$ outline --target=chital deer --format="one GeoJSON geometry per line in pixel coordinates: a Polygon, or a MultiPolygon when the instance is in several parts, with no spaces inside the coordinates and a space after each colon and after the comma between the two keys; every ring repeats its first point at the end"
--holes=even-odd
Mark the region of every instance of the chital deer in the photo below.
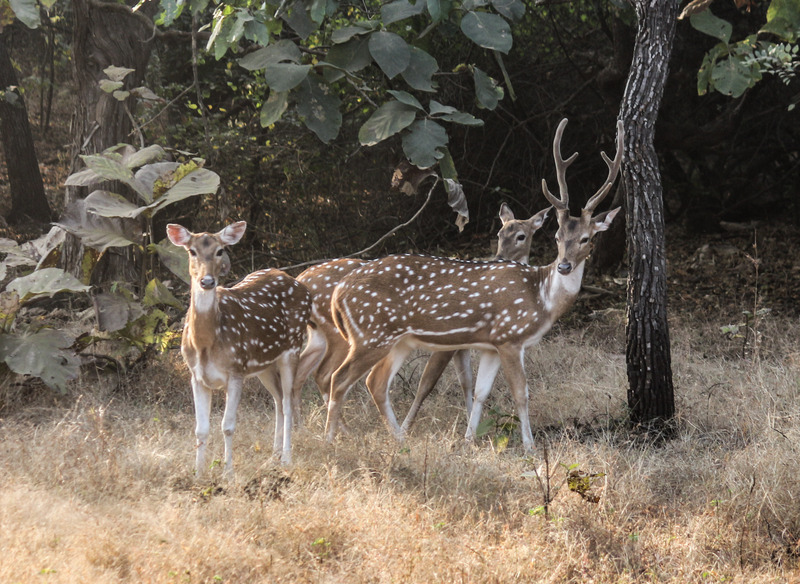
{"type": "MultiPolygon", "coordinates": [[[[334,288],[348,273],[366,264],[367,260],[340,258],[309,267],[296,278],[306,286],[312,295],[312,320],[314,324],[307,327],[308,341],[300,357],[293,394],[299,398],[301,387],[311,372],[326,404],[327,404],[332,373],[343,363],[349,348],[348,343],[339,333],[332,321],[330,306],[334,288]]],[[[453,359],[458,380],[463,392],[468,419],[472,408],[473,390],[473,381],[469,350],[435,352],[431,355],[421,376],[415,399],[403,423],[403,429],[408,431],[422,403],[431,392],[449,362],[453,359]]],[[[498,247],[494,259],[503,259],[527,264],[529,260],[532,236],[542,225],[549,209],[541,212],[525,220],[516,219],[510,208],[503,202],[499,215],[502,225],[498,235],[498,247]]],[[[300,403],[295,403],[296,418],[300,403]]]]}
{"type": "Polygon", "coordinates": [[[528,410],[528,390],[523,361],[525,348],[539,341],[552,325],[574,302],[580,289],[586,260],[592,248],[592,239],[596,233],[608,229],[619,208],[593,216],[593,211],[610,190],[620,169],[623,152],[623,131],[621,121],[617,126],[617,151],[613,161],[601,153],[609,171],[606,181],[587,202],[579,217],[570,217],[565,172],[578,154],[564,160],[560,154],[560,144],[567,119],[558,125],[553,147],[561,199],[553,196],[542,180],[544,195],[557,210],[558,230],[556,236],[558,258],[549,266],[533,267],[511,262],[471,262],[411,255],[395,255],[371,262],[354,270],[336,287],[332,299],[332,316],[337,327],[348,340],[349,352],[343,363],[333,375],[326,427],[326,439],[333,442],[341,415],[341,405],[350,387],[368,371],[367,387],[394,436],[402,440],[406,434],[397,423],[389,399],[389,384],[408,354],[418,347],[446,351],[470,348],[478,350],[480,355],[473,405],[465,439],[474,439],[484,404],[501,364],[515,402],[524,448],[529,451],[533,446],[528,410]]]}
{"type": "Polygon", "coordinates": [[[190,371],[196,419],[196,473],[201,476],[205,470],[206,445],[208,440],[212,390],[223,389],[227,393],[222,425],[224,440],[224,472],[227,477],[232,475],[232,446],[236,414],[245,378],[257,376],[275,400],[276,417],[273,450],[280,455],[282,464],[291,463],[292,392],[293,380],[310,313],[310,295],[304,286],[283,272],[275,269],[264,269],[252,273],[230,288],[221,287],[218,282],[230,268],[224,247],[237,243],[245,233],[246,223],[242,221],[227,226],[216,234],[191,232],[176,223],[167,226],[168,237],[173,244],[184,247],[189,252],[189,270],[191,278],[191,296],[182,337],[181,352],[190,371]]]}

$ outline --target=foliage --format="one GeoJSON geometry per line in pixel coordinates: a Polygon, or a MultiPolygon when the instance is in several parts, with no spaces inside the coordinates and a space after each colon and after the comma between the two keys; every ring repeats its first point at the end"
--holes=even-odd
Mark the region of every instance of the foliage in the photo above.
{"type": "Polygon", "coordinates": [[[163,161],[166,152],[156,144],[139,150],[122,143],[97,155],[83,155],[86,168],[70,176],[65,183],[72,186],[84,186],[118,184],[128,186],[142,204],[134,204],[121,195],[104,189],[93,190],[86,198],[76,200],[66,208],[56,227],[78,236],[91,251],[87,252],[82,282],[62,270],[43,263],[63,240],[51,236],[42,246],[41,260],[9,240],[0,246],[6,257],[0,266],[3,275],[11,267],[36,267],[31,273],[11,279],[0,297],[3,327],[0,337],[0,357],[13,372],[42,378],[51,387],[64,392],[67,381],[78,376],[79,360],[76,353],[98,343],[106,343],[114,359],[125,358],[131,350],[142,351],[150,346],[164,351],[180,334],[170,328],[170,318],[161,307],[183,308],[167,286],[157,278],[153,267],[143,269],[140,299],[127,284],[117,283],[108,291],[95,293],[93,297],[97,329],[78,336],[33,323],[16,332],[19,310],[30,301],[60,293],[89,293],[92,272],[109,248],[135,246],[140,251],[160,258],[162,264],[184,281],[188,281],[185,253],[176,254],[173,246],[161,242],[153,245],[152,221],[155,214],[172,204],[190,197],[214,193],[219,185],[219,175],[202,167],[202,159],[181,163],[163,161]]]}
{"type": "Polygon", "coordinates": [[[694,28],[721,41],[706,54],[698,73],[698,94],[703,95],[711,90],[736,98],[740,97],[762,79],[765,74],[775,75],[788,85],[795,76],[798,63],[798,35],[800,31],[800,4],[795,0],[772,0],[767,11],[766,22],[757,33],[737,41],[732,41],[733,29],[731,23],[715,15],[707,7],[690,15],[690,22],[694,28]],[[784,42],[774,42],[776,38],[784,42]]]}

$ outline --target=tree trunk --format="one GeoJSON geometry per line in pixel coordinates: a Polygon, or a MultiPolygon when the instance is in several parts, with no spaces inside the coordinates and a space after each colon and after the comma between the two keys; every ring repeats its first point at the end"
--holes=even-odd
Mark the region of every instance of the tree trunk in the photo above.
{"type": "Polygon", "coordinates": [[[51,220],[51,210],[46,197],[26,108],[22,95],[14,89],[18,86],[17,76],[7,51],[5,35],[0,35],[0,89],[7,92],[5,98],[0,99],[0,131],[7,168],[11,199],[11,209],[8,218],[9,223],[17,224],[27,220],[48,224],[51,220]]]}
{"type": "MultiPolygon", "coordinates": [[[[83,165],[78,155],[99,153],[117,143],[132,143],[132,123],[124,108],[126,103],[131,111],[136,106],[134,97],[123,103],[101,90],[98,83],[107,76],[102,71],[111,65],[134,69],[124,80],[126,89],[135,88],[142,84],[150,56],[154,31],[145,14],[133,14],[125,4],[104,3],[93,0],[73,0],[74,21],[73,56],[76,91],[75,111],[73,117],[72,172],[79,170],[83,165]]],[[[119,250],[112,248],[108,254],[100,281],[129,280],[131,276],[132,260],[127,249],[119,250]]],[[[79,240],[69,234],[62,253],[62,267],[76,275],[80,274],[83,249],[79,240]]],[[[66,189],[65,206],[86,192],[80,187],[70,187],[66,189]]],[[[118,187],[109,189],[120,194],[127,194],[124,189],[118,187]]]]}
{"type": "Polygon", "coordinates": [[[639,24],[633,59],[620,113],[625,129],[625,155],[622,168],[626,199],[627,245],[630,268],[627,292],[627,342],[628,404],[632,421],[636,423],[664,422],[674,416],[674,396],[667,311],[667,283],[662,188],[654,142],[655,123],[665,86],[676,25],[679,0],[633,0],[639,24]]]}

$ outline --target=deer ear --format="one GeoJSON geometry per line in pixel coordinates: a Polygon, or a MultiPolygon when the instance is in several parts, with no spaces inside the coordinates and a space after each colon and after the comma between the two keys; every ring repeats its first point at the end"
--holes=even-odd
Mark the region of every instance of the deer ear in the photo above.
{"type": "Polygon", "coordinates": [[[499,213],[499,216],[503,225],[510,221],[516,219],[513,212],[508,205],[504,201],[501,205],[499,213]]]}
{"type": "Polygon", "coordinates": [[[596,216],[592,220],[596,232],[608,230],[614,218],[618,213],[621,209],[621,207],[617,207],[617,208],[607,211],[596,216]]]}
{"type": "Polygon", "coordinates": [[[191,234],[187,229],[180,225],[176,224],[168,224],[166,228],[168,239],[175,245],[184,247],[188,245],[191,239],[191,234]]]}
{"type": "Polygon", "coordinates": [[[227,226],[217,234],[221,242],[225,245],[233,245],[240,241],[244,234],[246,229],[246,221],[240,221],[227,226]]]}
{"type": "Polygon", "coordinates": [[[552,208],[551,206],[537,213],[528,220],[531,223],[534,230],[538,230],[543,224],[546,219],[549,212],[552,208]]]}

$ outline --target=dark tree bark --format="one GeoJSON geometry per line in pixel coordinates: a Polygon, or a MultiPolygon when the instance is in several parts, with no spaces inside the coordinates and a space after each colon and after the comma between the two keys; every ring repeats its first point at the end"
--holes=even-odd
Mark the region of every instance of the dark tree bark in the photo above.
{"type": "MultiPolygon", "coordinates": [[[[137,142],[132,135],[133,126],[125,108],[125,102],[132,111],[134,105],[134,97],[123,103],[101,90],[98,83],[107,76],[102,71],[112,65],[135,70],[125,78],[125,88],[134,88],[142,85],[154,38],[152,22],[142,13],[133,13],[127,5],[89,0],[73,0],[74,23],[73,56],[76,91],[75,110],[73,118],[73,163],[71,171],[75,172],[83,166],[78,155],[97,153],[117,144],[137,142]]],[[[131,257],[126,253],[108,254],[100,281],[127,280],[131,279],[131,257]]],[[[68,235],[62,254],[62,267],[76,274],[80,273],[83,249],[79,239],[68,235]]],[[[87,194],[80,188],[71,187],[66,189],[65,204],[69,204],[79,196],[87,194]]],[[[123,189],[111,189],[125,195],[123,189]]]]}
{"type": "Polygon", "coordinates": [[[26,221],[48,223],[51,219],[51,210],[46,197],[24,99],[20,93],[8,88],[18,86],[17,76],[6,47],[5,35],[0,33],[0,88],[8,93],[5,99],[0,99],[0,135],[6,160],[11,199],[11,210],[7,218],[9,223],[16,224],[26,221]]]}
{"type": "Polygon", "coordinates": [[[627,343],[628,403],[633,423],[648,423],[666,421],[674,415],[674,392],[671,365],[670,339],[667,318],[667,284],[662,186],[654,144],[655,125],[664,90],[675,32],[679,5],[679,0],[632,0],[639,20],[632,64],[620,111],[625,130],[625,153],[622,170],[626,199],[627,244],[630,272],[627,291],[627,343]]]}

